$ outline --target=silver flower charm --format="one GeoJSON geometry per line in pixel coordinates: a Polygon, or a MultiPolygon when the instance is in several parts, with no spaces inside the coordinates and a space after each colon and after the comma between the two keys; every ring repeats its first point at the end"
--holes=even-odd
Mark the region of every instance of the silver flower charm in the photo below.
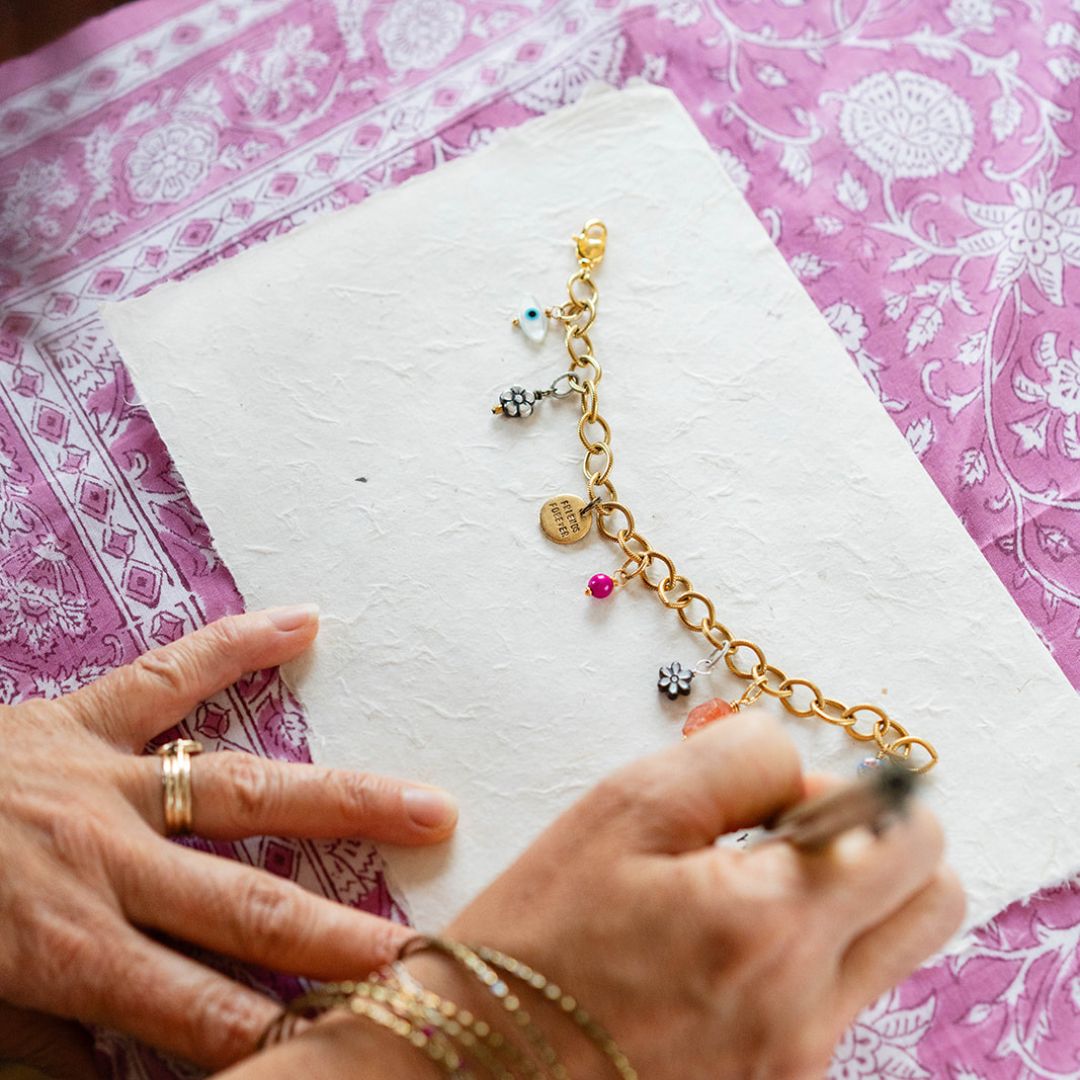
{"type": "Polygon", "coordinates": [[[670,700],[674,700],[680,695],[689,695],[692,681],[695,673],[691,668],[683,667],[679,661],[672,661],[668,666],[662,666],[659,670],[658,690],[662,693],[666,693],[670,700]]]}
{"type": "Polygon", "coordinates": [[[510,417],[519,418],[529,417],[532,413],[537,399],[535,392],[527,390],[520,386],[514,386],[500,395],[500,405],[502,414],[510,417]]]}

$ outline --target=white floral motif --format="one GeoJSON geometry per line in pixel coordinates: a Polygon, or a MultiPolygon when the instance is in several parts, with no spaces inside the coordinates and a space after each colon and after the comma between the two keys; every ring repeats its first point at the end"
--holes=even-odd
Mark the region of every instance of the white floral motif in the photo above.
{"type": "Polygon", "coordinates": [[[862,344],[868,333],[868,329],[863,314],[846,300],[832,305],[823,313],[828,323],[838,335],[843,345],[849,352],[856,353],[862,348],[862,344]]]}
{"type": "Polygon", "coordinates": [[[962,30],[972,29],[987,32],[992,30],[996,15],[1001,12],[990,0],[952,0],[945,12],[946,16],[955,27],[962,30]]]}
{"type": "Polygon", "coordinates": [[[932,995],[921,1005],[909,1009],[899,1008],[899,997],[894,990],[864,1011],[844,1034],[834,1053],[827,1075],[827,1080],[859,1080],[863,1078],[904,1077],[919,1080],[930,1075],[909,1052],[926,1032],[934,1013],[936,1001],[932,995]]]}
{"type": "Polygon", "coordinates": [[[147,132],[141,137],[126,162],[127,186],[133,198],[143,203],[177,203],[190,195],[207,176],[217,150],[217,135],[213,128],[207,125],[186,120],[178,120],[147,132]]]}
{"type": "Polygon", "coordinates": [[[318,95],[318,87],[311,77],[311,73],[325,67],[328,62],[327,55],[312,46],[314,35],[311,25],[289,25],[279,28],[271,46],[262,53],[252,55],[241,49],[230,55],[224,66],[234,78],[234,87],[249,114],[264,120],[273,120],[281,116],[299,100],[312,100],[318,95]]]}
{"type": "Polygon", "coordinates": [[[54,241],[61,229],[60,223],[53,215],[55,211],[69,209],[77,199],[77,189],[66,181],[65,165],[61,159],[50,162],[31,160],[21,169],[13,181],[5,181],[0,187],[6,189],[0,202],[0,255],[9,258],[22,254],[39,244],[54,241]]]}
{"type": "Polygon", "coordinates": [[[956,174],[965,166],[973,147],[973,120],[969,105],[945,84],[915,71],[877,72],[856,83],[846,95],[840,118],[841,138],[862,161],[881,176],[895,178],[931,178],[944,172],[956,174]]]}
{"type": "Polygon", "coordinates": [[[27,580],[13,580],[0,573],[0,643],[21,642],[34,654],[40,656],[50,654],[61,636],[82,637],[88,632],[87,605],[84,599],[63,596],[54,588],[27,580]]]}
{"type": "Polygon", "coordinates": [[[739,191],[745,194],[750,184],[750,173],[744,162],[735,154],[727,148],[723,148],[716,154],[726,174],[739,191]]]}
{"type": "Polygon", "coordinates": [[[398,72],[434,67],[447,57],[461,42],[465,23],[465,8],[452,0],[398,0],[375,31],[388,67],[398,72]]]}
{"type": "Polygon", "coordinates": [[[1039,291],[1054,305],[1063,306],[1062,282],[1064,265],[1080,266],[1080,207],[1073,205],[1075,186],[1068,185],[1049,192],[1045,176],[1041,176],[1031,190],[1014,181],[1009,188],[1014,204],[982,204],[966,198],[964,204],[968,217],[983,230],[960,239],[961,250],[974,255],[998,254],[993,279],[993,286],[1006,285],[1016,280],[1026,271],[1039,291]]]}
{"type": "Polygon", "coordinates": [[[1070,459],[1080,459],[1080,429],[1077,424],[1080,413],[1080,350],[1073,347],[1068,355],[1058,355],[1055,332],[1045,332],[1033,345],[1032,354],[1035,361],[1047,373],[1048,381],[1042,382],[1029,378],[1018,368],[1013,372],[1012,387],[1015,397],[1026,403],[1043,405],[1043,410],[1007,426],[1018,436],[1017,453],[1023,455],[1036,448],[1044,457],[1048,454],[1047,437],[1051,420],[1055,419],[1055,427],[1062,452],[1070,459]]]}

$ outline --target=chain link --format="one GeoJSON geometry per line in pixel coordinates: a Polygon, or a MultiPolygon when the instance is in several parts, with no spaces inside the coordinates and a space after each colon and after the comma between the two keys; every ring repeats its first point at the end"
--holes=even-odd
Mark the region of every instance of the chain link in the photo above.
{"type": "Polygon", "coordinates": [[[917,773],[926,773],[938,763],[938,751],[927,741],[910,733],[876,704],[862,703],[850,706],[824,695],[818,686],[807,679],[792,677],[768,661],[763,649],[754,642],[736,637],[717,619],[713,600],[695,589],[690,579],[680,572],[670,556],[654,548],[636,528],[634,514],[620,501],[611,477],[614,461],[611,426],[599,411],[598,389],[603,369],[595,357],[589,331],[596,320],[599,292],[591,275],[603,257],[606,230],[600,222],[591,221],[576,238],[579,268],[567,281],[567,301],[549,313],[564,325],[565,344],[570,360],[570,385],[581,397],[581,415],[577,430],[584,452],[582,467],[599,534],[619,547],[626,560],[616,573],[621,585],[639,577],[665,607],[676,612],[686,629],[701,635],[713,649],[723,650],[723,663],[734,676],[749,683],[740,704],[750,704],[763,694],[776,698],[791,715],[801,718],[814,717],[842,729],[854,740],[875,743],[878,758],[887,756],[906,763],[917,773]],[[911,759],[914,751],[921,751],[916,765],[911,759]]]}

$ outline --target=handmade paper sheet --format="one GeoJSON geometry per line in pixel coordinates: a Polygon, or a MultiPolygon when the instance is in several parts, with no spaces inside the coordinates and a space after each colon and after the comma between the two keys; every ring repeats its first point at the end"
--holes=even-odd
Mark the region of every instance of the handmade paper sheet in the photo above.
{"type": "MultiPolygon", "coordinates": [[[[594,215],[611,229],[594,344],[604,366],[603,409],[614,429],[615,481],[647,537],[717,602],[719,617],[738,634],[763,643],[771,661],[846,701],[876,700],[942,753],[925,795],[946,823],[951,855],[969,890],[968,925],[1073,869],[1080,786],[1072,734],[1076,696],[937,491],[674,97],[643,87],[591,95],[579,105],[499,136],[490,148],[147,296],[106,309],[107,324],[250,606],[315,599],[325,612],[317,650],[289,674],[309,710],[316,759],[429,780],[454,790],[463,804],[458,838],[443,851],[385,851],[420,926],[434,929],[513,858],[559,810],[615,766],[675,741],[687,706],[714,694],[736,697],[743,685],[722,676],[697,681],[693,698],[672,706],[656,692],[657,666],[674,658],[693,663],[708,650],[646,591],[632,586],[599,603],[581,595],[589,575],[618,566],[615,548],[596,537],[566,548],[550,544],[536,525],[543,499],[582,486],[573,404],[546,402],[528,422],[492,417],[490,406],[509,383],[544,386],[564,367],[557,340],[532,348],[509,324],[527,296],[558,303],[573,262],[568,234],[594,215]]],[[[821,721],[791,719],[772,701],[755,706],[781,714],[810,767],[852,773],[866,749],[821,721]]]]}

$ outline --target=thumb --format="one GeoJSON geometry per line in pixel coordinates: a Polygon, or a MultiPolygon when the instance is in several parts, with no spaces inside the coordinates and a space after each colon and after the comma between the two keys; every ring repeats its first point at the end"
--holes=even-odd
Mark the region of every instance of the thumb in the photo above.
{"type": "Polygon", "coordinates": [[[0,1063],[12,1063],[28,1066],[56,1080],[88,1080],[99,1075],[94,1058],[91,1039],[86,1030],[76,1024],[36,1012],[0,1003],[0,1063]]]}

